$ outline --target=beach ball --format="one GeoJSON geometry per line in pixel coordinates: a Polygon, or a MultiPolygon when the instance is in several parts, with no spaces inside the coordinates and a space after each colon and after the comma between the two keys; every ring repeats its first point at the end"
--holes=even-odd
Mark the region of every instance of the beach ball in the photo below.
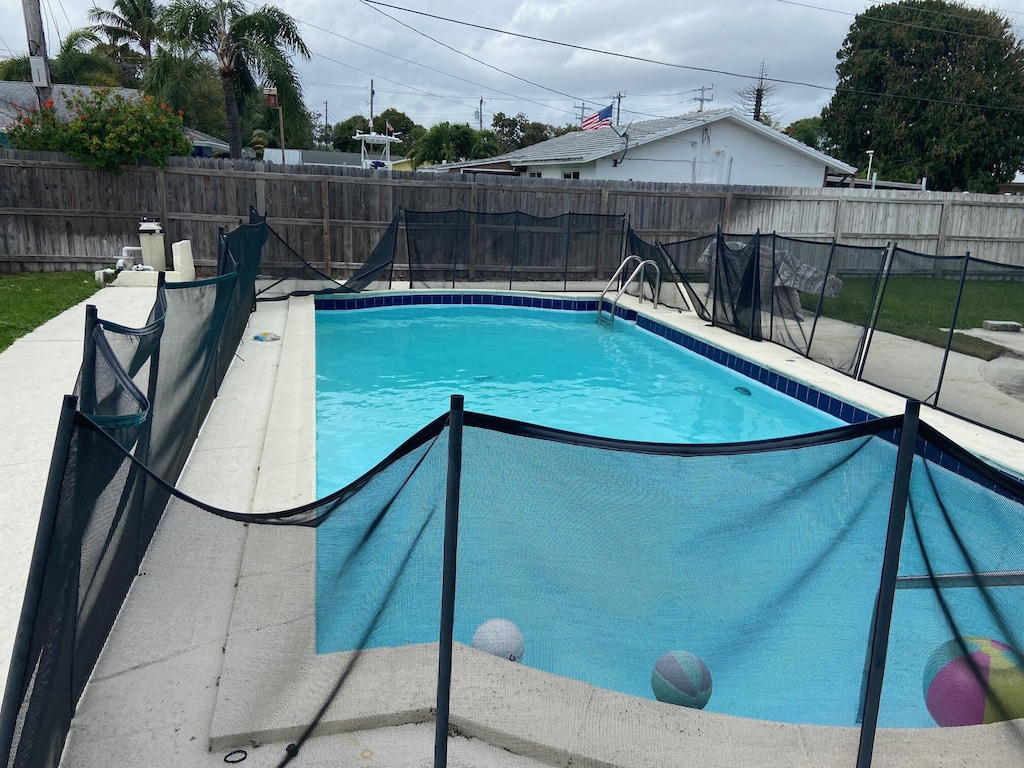
{"type": "Polygon", "coordinates": [[[937,724],[944,727],[983,724],[1024,717],[1024,670],[1020,666],[1021,658],[1013,648],[996,640],[983,637],[964,637],[963,646],[956,640],[951,640],[937,647],[926,664],[923,683],[927,709],[937,724]]]}
{"type": "Polygon", "coordinates": [[[472,645],[475,649],[516,662],[522,659],[525,649],[524,637],[518,627],[511,621],[501,618],[494,618],[486,621],[478,627],[473,636],[472,645]]]}
{"type": "Polygon", "coordinates": [[[660,701],[697,709],[703,709],[710,699],[712,692],[712,680],[710,671],[701,658],[695,654],[685,651],[672,651],[664,654],[657,660],[651,674],[651,686],[656,699],[660,701]]]}

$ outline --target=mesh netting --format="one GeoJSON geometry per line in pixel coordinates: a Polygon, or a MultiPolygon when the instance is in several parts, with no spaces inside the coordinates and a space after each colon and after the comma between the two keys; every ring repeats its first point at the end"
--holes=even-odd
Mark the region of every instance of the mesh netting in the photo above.
{"type": "MultiPolygon", "coordinates": [[[[176,526],[184,549],[241,541],[234,609],[229,619],[217,700],[240,703],[211,725],[210,748],[246,747],[256,741],[279,742],[282,765],[309,747],[312,736],[439,719],[459,733],[555,764],[671,764],[684,752],[711,766],[786,763],[810,753],[827,765],[868,765],[873,743],[928,745],[926,731],[901,732],[888,740],[884,729],[1000,723],[971,737],[970,755],[1019,763],[1024,747],[1015,719],[1024,715],[1022,567],[1016,533],[1024,517],[1024,488],[907,414],[795,438],[709,446],[649,444],[590,437],[472,413],[438,417],[357,481],[310,504],[263,515],[216,508],[174,488],[247,322],[266,223],[257,221],[226,238],[222,275],[209,280],[160,286],[149,324],[137,331],[91,317],[76,403],[68,401],[62,416],[0,727],[0,748],[9,767],[58,765],[76,709],[118,619],[137,647],[189,612],[188,600],[166,589],[156,623],[133,629],[128,603],[153,598],[132,588],[160,526],[176,526]],[[830,737],[805,725],[839,726],[830,737]]],[[[778,303],[777,278],[821,304],[839,289],[834,247],[756,236],[722,236],[708,260],[714,320],[750,337],[809,311],[803,294],[778,303]]],[[[563,250],[561,280],[570,268],[603,270],[602,261],[579,267],[567,235],[533,224],[563,250]]],[[[592,253],[602,221],[559,221],[580,234],[581,252],[592,253]]],[[[509,243],[506,218],[476,220],[477,236],[509,243]]],[[[427,234],[472,230],[460,213],[427,234]]],[[[449,277],[469,267],[452,247],[449,277]]],[[[666,247],[666,269],[685,274],[666,247]]],[[[214,568],[194,558],[178,568],[214,568]]]]}
{"type": "Polygon", "coordinates": [[[462,210],[429,212],[404,210],[403,214],[409,264],[410,287],[454,287],[458,283],[489,283],[514,289],[517,285],[542,290],[565,290],[570,282],[586,282],[609,279],[620,262],[625,234],[624,216],[569,213],[542,219],[519,211],[507,213],[481,213],[462,210]]]}
{"type": "Polygon", "coordinates": [[[864,380],[921,401],[934,404],[954,323],[963,270],[966,264],[966,256],[936,256],[917,253],[895,248],[883,284],[861,375],[864,380]],[[929,326],[922,329],[916,313],[929,316],[929,326]],[[913,367],[904,364],[906,359],[914,359],[913,367]]]}

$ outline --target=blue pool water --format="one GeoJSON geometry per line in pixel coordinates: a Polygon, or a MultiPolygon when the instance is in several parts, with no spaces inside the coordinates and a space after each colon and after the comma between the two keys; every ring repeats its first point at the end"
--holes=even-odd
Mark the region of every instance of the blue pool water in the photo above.
{"type": "Polygon", "coordinates": [[[465,409],[598,436],[658,442],[695,443],[746,441],[825,430],[843,422],[621,320],[611,330],[595,325],[595,313],[471,306],[414,307],[316,313],[318,490],[323,494],[343,486],[369,469],[429,421],[448,410],[450,394],[465,394],[465,409]]]}
{"type": "MultiPolygon", "coordinates": [[[[526,665],[649,699],[651,664],[667,649],[698,651],[712,670],[715,691],[707,710],[757,718],[829,725],[856,725],[871,618],[884,537],[895,448],[881,439],[857,449],[827,445],[796,455],[787,452],[707,459],[688,470],[670,458],[644,456],[632,472],[588,458],[578,463],[557,443],[539,457],[480,430],[467,432],[467,452],[494,458],[486,470],[464,473],[455,640],[468,645],[478,624],[495,616],[512,617],[527,636],[526,665]],[[756,478],[785,477],[799,493],[774,499],[761,497],[756,478]],[[562,494],[564,472],[573,477],[573,494],[562,494]],[[655,503],[622,504],[639,494],[655,503]]],[[[447,407],[451,392],[464,392],[469,409],[597,435],[673,442],[734,441],[813,431],[836,425],[833,419],[622,322],[613,333],[594,324],[593,314],[464,307],[318,313],[318,484],[321,497],[364,472],[447,407]]],[[[414,501],[374,522],[374,513],[330,517],[317,531],[317,652],[436,641],[438,629],[443,502],[444,447],[427,455],[408,494],[414,501]],[[377,605],[385,606],[369,637],[362,634],[377,605]]],[[[888,727],[932,727],[922,694],[922,671],[931,651],[949,635],[929,590],[899,591],[879,724],[888,727]]],[[[1019,508],[943,469],[938,472],[966,515],[997,511],[1002,517],[973,531],[979,551],[1000,553],[988,569],[1020,567],[1002,540],[1019,508]]],[[[948,595],[968,634],[1001,637],[1001,633],[972,589],[948,595]]],[[[931,555],[948,573],[965,570],[950,540],[933,536],[931,555]]],[[[1005,615],[1024,615],[1024,588],[996,590],[1005,615]]],[[[904,543],[903,573],[924,572],[909,532],[904,543]]],[[[942,525],[936,506],[921,503],[917,513],[942,525]]]]}

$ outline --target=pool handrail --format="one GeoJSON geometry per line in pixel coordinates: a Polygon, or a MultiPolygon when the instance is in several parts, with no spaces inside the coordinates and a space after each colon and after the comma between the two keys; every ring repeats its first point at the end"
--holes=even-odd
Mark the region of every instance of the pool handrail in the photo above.
{"type": "Polygon", "coordinates": [[[620,277],[627,265],[634,260],[638,262],[637,266],[626,280],[622,284],[617,293],[610,312],[609,327],[613,325],[618,303],[622,296],[639,274],[641,277],[638,290],[638,302],[643,303],[643,279],[646,274],[647,265],[653,266],[655,270],[655,285],[652,298],[654,308],[658,308],[658,300],[660,292],[661,275],[659,265],[653,260],[643,260],[638,256],[634,254],[625,258],[605,287],[599,298],[597,310],[597,320],[600,324],[605,296],[614,284],[620,277]]]}

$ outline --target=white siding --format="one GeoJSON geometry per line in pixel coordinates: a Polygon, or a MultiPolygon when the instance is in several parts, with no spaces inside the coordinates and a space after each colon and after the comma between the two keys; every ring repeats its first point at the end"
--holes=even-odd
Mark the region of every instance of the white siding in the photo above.
{"type": "MultiPolygon", "coordinates": [[[[787,146],[728,120],[719,120],[709,125],[630,149],[619,164],[614,164],[622,155],[618,154],[581,167],[581,178],[599,178],[612,180],[771,186],[821,187],[824,183],[826,168],[824,164],[787,146]]],[[[561,178],[561,168],[551,177],[561,178]]]]}

